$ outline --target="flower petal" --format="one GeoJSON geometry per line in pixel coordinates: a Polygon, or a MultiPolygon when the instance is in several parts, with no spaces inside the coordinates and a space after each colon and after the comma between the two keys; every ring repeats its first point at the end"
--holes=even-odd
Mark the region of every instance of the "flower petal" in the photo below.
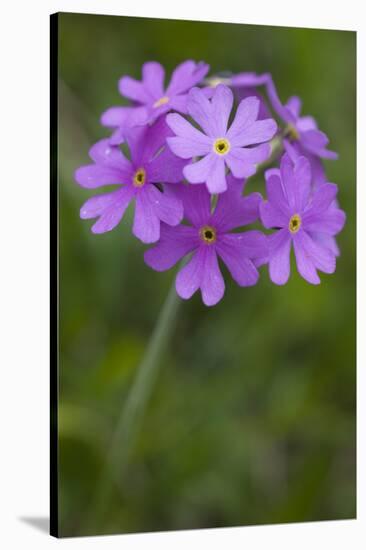
{"type": "Polygon", "coordinates": [[[176,156],[167,148],[166,148],[147,165],[148,169],[148,178],[150,182],[157,183],[177,183],[183,180],[183,169],[187,161],[181,159],[176,156]]]}
{"type": "Polygon", "coordinates": [[[311,166],[312,180],[313,189],[317,189],[322,184],[327,182],[327,179],[325,169],[323,163],[321,159],[311,154],[306,154],[311,166]]]}
{"type": "Polygon", "coordinates": [[[296,117],[291,110],[282,104],[277,93],[277,91],[272,78],[269,73],[266,83],[267,94],[271,104],[275,112],[282,118],[284,122],[295,124],[296,122],[296,117]]]}
{"type": "Polygon", "coordinates": [[[203,91],[198,88],[192,88],[188,94],[187,109],[189,114],[200,126],[207,135],[215,138],[220,137],[215,120],[213,116],[213,107],[203,91]]]}
{"type": "Polygon", "coordinates": [[[153,98],[159,99],[164,96],[164,83],[165,71],[163,67],[160,63],[154,62],[148,62],[143,64],[142,69],[143,80],[143,84],[145,88],[153,98]]]}
{"type": "Polygon", "coordinates": [[[220,232],[226,232],[232,229],[252,223],[258,219],[259,215],[259,205],[261,201],[261,195],[258,193],[252,193],[244,198],[236,187],[240,187],[232,184],[230,178],[235,179],[231,176],[227,177],[228,188],[226,192],[219,195],[218,201],[214,213],[212,217],[212,221],[220,232]]]}
{"type": "MultiPolygon", "coordinates": [[[[296,161],[299,157],[304,155],[303,148],[300,147],[300,143],[298,142],[293,142],[288,139],[284,138],[283,139],[284,150],[290,158],[292,162],[296,162],[296,161]]],[[[309,154],[308,151],[307,154],[309,154]]]]}
{"type": "Polygon", "coordinates": [[[322,158],[326,158],[334,160],[338,158],[338,154],[325,148],[329,144],[329,140],[325,133],[315,129],[312,130],[308,130],[300,133],[301,144],[307,151],[322,158]]]}
{"type": "Polygon", "coordinates": [[[199,288],[201,289],[202,299],[205,305],[210,306],[214,305],[220,301],[224,294],[225,286],[223,278],[219,268],[215,247],[202,245],[194,253],[191,259],[179,272],[176,279],[176,289],[179,296],[184,299],[189,299],[199,288]]]}
{"type": "MultiPolygon", "coordinates": [[[[293,237],[295,255],[297,268],[301,276],[308,282],[312,284],[320,284],[320,279],[316,270],[316,263],[319,263],[322,259],[321,254],[314,253],[315,243],[313,247],[311,239],[305,231],[301,230],[293,237]]],[[[329,256],[333,256],[334,260],[334,269],[335,267],[335,257],[331,254],[329,250],[325,249],[329,256]]]]}
{"type": "Polygon", "coordinates": [[[218,136],[224,137],[226,135],[229,118],[232,109],[233,103],[233,94],[229,87],[219,84],[215,89],[212,99],[212,105],[213,117],[215,118],[217,131],[218,131],[218,136]]]}
{"type": "Polygon", "coordinates": [[[290,217],[286,215],[283,211],[275,206],[272,202],[266,201],[262,201],[259,206],[260,215],[262,223],[266,229],[284,228],[288,225],[290,217]]]}
{"type": "Polygon", "coordinates": [[[268,257],[269,249],[268,244],[268,240],[267,236],[260,231],[256,230],[251,230],[240,233],[233,233],[225,235],[225,240],[228,241],[235,242],[236,249],[240,250],[241,255],[249,258],[253,260],[265,257],[268,257]]]}
{"type": "Polygon", "coordinates": [[[183,173],[187,180],[191,183],[202,183],[206,182],[208,176],[212,168],[215,167],[216,157],[215,153],[210,153],[197,162],[192,163],[188,165],[183,169],[183,173]]]}
{"type": "Polygon", "coordinates": [[[197,228],[207,224],[210,216],[211,197],[205,185],[203,184],[193,186],[191,185],[179,184],[173,187],[173,191],[183,203],[184,211],[184,218],[197,228]]]}
{"type": "Polygon", "coordinates": [[[271,119],[260,120],[254,121],[251,125],[246,127],[242,132],[236,134],[230,138],[230,142],[233,146],[237,146],[241,147],[265,142],[270,140],[275,134],[277,130],[277,124],[274,120],[270,118],[271,119]]]}
{"type": "Polygon", "coordinates": [[[344,211],[336,207],[330,207],[328,210],[319,214],[313,213],[306,213],[303,219],[303,224],[307,231],[314,232],[320,232],[329,235],[334,236],[342,230],[346,220],[346,216],[344,211]]]}
{"type": "Polygon", "coordinates": [[[161,227],[160,241],[154,247],[146,251],[144,255],[145,263],[157,271],[164,271],[172,267],[182,258],[198,246],[198,237],[197,232],[193,228],[182,225],[172,227],[163,223],[161,227]]]}
{"type": "Polygon", "coordinates": [[[301,231],[295,235],[294,243],[298,242],[308,258],[312,261],[315,267],[321,271],[327,273],[334,273],[336,266],[336,262],[334,253],[328,248],[324,246],[317,241],[314,241],[309,234],[305,231],[301,231]]]}
{"type": "Polygon", "coordinates": [[[144,137],[143,155],[142,156],[143,162],[150,162],[151,160],[163,146],[166,146],[167,137],[172,135],[172,131],[167,124],[165,118],[161,116],[158,120],[148,127],[147,131],[144,137]]]}
{"type": "Polygon", "coordinates": [[[99,220],[93,225],[91,229],[93,233],[103,233],[111,230],[120,222],[129,203],[133,195],[133,192],[130,187],[126,186],[114,192],[99,195],[88,199],[80,209],[80,217],[83,219],[87,219],[99,217],[99,220]]]}
{"type": "Polygon", "coordinates": [[[335,199],[337,195],[338,191],[338,187],[336,184],[328,183],[324,183],[315,191],[313,196],[311,206],[307,212],[311,218],[311,213],[318,214],[327,210],[335,199]]]}
{"type": "Polygon", "coordinates": [[[306,157],[302,156],[295,161],[294,170],[295,201],[295,206],[298,211],[303,211],[309,200],[311,192],[311,168],[309,160],[306,157]]]}
{"type": "Polygon", "coordinates": [[[267,83],[268,78],[269,74],[261,74],[259,75],[255,73],[251,72],[243,72],[232,76],[230,79],[232,86],[237,87],[255,87],[260,86],[267,83]]]}
{"type": "Polygon", "coordinates": [[[297,96],[291,96],[288,100],[285,106],[292,114],[296,119],[299,117],[301,111],[302,103],[301,99],[297,96]]]}
{"type": "Polygon", "coordinates": [[[248,177],[252,175],[256,172],[256,166],[267,159],[270,154],[270,148],[269,144],[261,144],[261,145],[245,149],[236,147],[231,149],[225,157],[226,162],[235,177],[248,177]]]}
{"type": "Polygon", "coordinates": [[[308,130],[303,132],[301,137],[302,144],[308,148],[312,148],[316,151],[317,149],[326,147],[329,142],[329,140],[325,133],[321,131],[316,129],[308,130]]]}
{"type": "Polygon", "coordinates": [[[225,192],[227,188],[227,185],[225,173],[225,160],[217,155],[212,155],[215,157],[210,170],[207,176],[206,185],[210,193],[217,194],[225,192]]]}
{"type": "Polygon", "coordinates": [[[202,62],[196,63],[191,60],[187,60],[176,67],[172,74],[171,80],[166,92],[167,96],[173,96],[189,90],[193,86],[199,83],[207,73],[210,66],[202,62]]]}
{"type": "Polygon", "coordinates": [[[265,172],[266,185],[266,189],[268,200],[273,208],[280,211],[288,220],[290,216],[290,211],[284,193],[280,174],[277,169],[270,169],[265,172]]]}
{"type": "Polygon", "coordinates": [[[137,80],[128,76],[123,76],[119,81],[118,85],[119,91],[121,95],[128,98],[141,104],[148,104],[153,102],[154,98],[144,84],[144,83],[137,80]]]}
{"type": "Polygon", "coordinates": [[[127,121],[131,113],[134,109],[134,107],[126,106],[127,107],[120,106],[116,106],[108,109],[102,113],[100,121],[103,126],[110,127],[116,127],[124,125],[127,121]]]}
{"type": "Polygon", "coordinates": [[[189,159],[193,157],[205,155],[209,152],[211,148],[210,145],[199,143],[185,137],[169,137],[167,140],[169,146],[172,152],[177,156],[183,159],[189,159]]]}
{"type": "Polygon", "coordinates": [[[282,184],[284,192],[286,199],[291,211],[295,210],[297,209],[296,202],[296,186],[294,174],[294,163],[288,154],[284,154],[281,159],[280,163],[280,167],[282,184]]]}
{"type": "Polygon", "coordinates": [[[248,87],[244,87],[242,88],[240,87],[235,90],[236,92],[235,97],[240,104],[241,99],[242,100],[249,97],[255,97],[259,100],[260,104],[257,120],[262,120],[272,118],[272,114],[266,101],[263,95],[254,88],[248,87]]]}
{"type": "Polygon", "coordinates": [[[132,161],[135,167],[135,168],[143,166],[150,161],[160,149],[166,145],[166,139],[168,135],[171,135],[171,131],[163,118],[161,118],[151,125],[142,126],[138,126],[131,128],[126,131],[126,140],[128,144],[132,161]]]}
{"type": "Polygon", "coordinates": [[[329,249],[336,257],[340,256],[340,250],[339,248],[335,237],[323,233],[313,232],[308,232],[313,240],[314,241],[318,243],[323,247],[329,249]]]}
{"type": "Polygon", "coordinates": [[[200,288],[203,272],[205,268],[205,247],[201,246],[193,253],[192,257],[186,265],[181,269],[177,275],[175,284],[178,295],[184,299],[189,299],[200,288]]]}
{"type": "Polygon", "coordinates": [[[117,169],[101,165],[94,164],[92,165],[82,166],[76,170],[74,175],[75,179],[80,186],[90,189],[108,185],[128,183],[129,179],[117,169]]]}
{"type": "Polygon", "coordinates": [[[225,283],[218,264],[218,260],[215,247],[211,246],[202,246],[198,251],[204,249],[204,268],[202,269],[201,282],[201,291],[203,303],[207,306],[212,306],[218,303],[223,297],[225,290],[225,283]]]}
{"type": "Polygon", "coordinates": [[[177,137],[169,137],[167,140],[169,146],[173,152],[173,153],[182,158],[186,159],[191,157],[204,155],[210,151],[212,147],[212,140],[211,140],[201,132],[195,128],[185,119],[180,114],[172,113],[166,116],[166,121],[168,125],[177,137]]]}
{"type": "Polygon", "coordinates": [[[160,236],[160,220],[155,211],[153,202],[152,202],[150,193],[145,191],[149,188],[148,184],[136,194],[136,201],[133,228],[133,234],[144,243],[152,243],[158,241],[160,236]]]}
{"type": "Polygon", "coordinates": [[[291,239],[287,228],[278,231],[268,237],[269,253],[269,272],[270,278],[276,285],[284,285],[288,280],[290,273],[290,261],[291,239]]]}
{"type": "Polygon", "coordinates": [[[176,111],[180,113],[187,114],[188,110],[187,109],[188,94],[184,94],[182,95],[176,95],[171,98],[169,104],[172,110],[176,111]]]}
{"type": "Polygon", "coordinates": [[[235,233],[222,236],[216,247],[219,255],[226,265],[235,281],[241,286],[252,286],[256,284],[259,278],[259,274],[252,260],[256,257],[264,257],[268,255],[265,236],[258,231],[249,231],[245,233],[235,233]]]}
{"type": "Polygon", "coordinates": [[[109,139],[109,143],[114,146],[122,144],[125,140],[125,128],[123,127],[117,127],[112,133],[109,139]]]}
{"type": "Polygon", "coordinates": [[[317,129],[317,124],[315,120],[312,116],[305,116],[301,117],[297,120],[296,127],[299,132],[305,132],[309,130],[312,130],[317,129]]]}
{"type": "Polygon", "coordinates": [[[97,164],[108,166],[112,168],[116,168],[118,170],[122,173],[126,174],[126,177],[129,177],[131,170],[131,165],[130,161],[126,159],[119,148],[111,145],[108,139],[102,139],[92,146],[89,151],[89,155],[92,160],[97,164]]]}
{"type": "Polygon", "coordinates": [[[246,129],[250,127],[257,119],[259,111],[260,106],[260,102],[258,98],[254,96],[249,97],[241,101],[236,112],[235,117],[227,133],[227,137],[230,141],[240,134],[246,129]]]}
{"type": "Polygon", "coordinates": [[[175,226],[175,225],[179,224],[183,217],[183,205],[181,200],[174,193],[170,193],[167,185],[164,189],[167,191],[161,192],[156,186],[147,184],[146,186],[145,193],[152,205],[155,215],[163,222],[169,225],[175,226]]]}
{"type": "MultiPolygon", "coordinates": [[[[127,113],[124,121],[120,121],[121,125],[117,125],[115,130],[109,139],[110,145],[119,145],[125,141],[126,134],[130,128],[132,128],[135,126],[146,124],[148,121],[148,109],[143,106],[137,107],[129,107],[125,109],[130,109],[129,115],[127,113]]],[[[112,117],[108,120],[112,121],[112,117]]],[[[104,121],[109,119],[103,119],[104,121]]]]}

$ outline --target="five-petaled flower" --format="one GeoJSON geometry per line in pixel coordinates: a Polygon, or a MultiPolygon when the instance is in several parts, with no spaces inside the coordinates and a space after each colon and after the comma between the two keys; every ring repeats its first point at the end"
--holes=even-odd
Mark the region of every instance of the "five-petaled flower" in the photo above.
{"type": "Polygon", "coordinates": [[[288,139],[298,143],[304,155],[310,154],[320,158],[337,159],[338,156],[336,152],[327,149],[329,140],[325,133],[319,130],[315,119],[311,116],[301,116],[300,114],[302,101],[298,96],[292,96],[285,105],[288,114],[285,121],[288,124],[287,129],[287,139],[285,139],[285,144],[288,139]]]}
{"type": "Polygon", "coordinates": [[[176,135],[166,139],[173,153],[182,158],[202,157],[201,159],[185,166],[183,173],[187,180],[192,184],[205,182],[210,193],[223,193],[226,189],[226,166],[230,169],[232,174],[238,178],[248,177],[254,174],[256,170],[256,165],[267,159],[271,151],[270,143],[265,143],[273,137],[277,129],[277,124],[273,119],[257,120],[260,104],[259,100],[255,97],[246,98],[240,102],[234,120],[228,130],[228,124],[233,104],[233,93],[227,86],[220,84],[214,90],[211,101],[207,97],[204,91],[194,87],[188,94],[187,110],[189,114],[202,130],[201,132],[179,114],[172,113],[167,116],[167,123],[176,135]]]}
{"type": "MultiPolygon", "coordinates": [[[[327,182],[326,172],[321,158],[311,153],[306,153],[306,157],[310,163],[311,173],[311,192],[314,193],[319,187],[327,182]]],[[[331,249],[335,256],[340,256],[340,251],[335,236],[322,233],[312,234],[313,239],[318,241],[326,247],[331,249]]],[[[286,151],[294,163],[302,156],[304,156],[304,152],[299,143],[295,142],[291,143],[287,140],[284,140],[284,144],[286,151]]],[[[338,202],[335,198],[331,205],[338,209],[338,202]]]]}
{"type": "Polygon", "coordinates": [[[171,193],[165,184],[179,182],[182,178],[183,161],[172,154],[165,144],[166,137],[171,133],[162,117],[153,126],[138,127],[130,130],[127,137],[131,158],[127,159],[119,148],[111,146],[107,139],[102,140],[92,147],[89,153],[94,163],[80,168],[75,172],[75,179],[84,188],[94,188],[111,184],[119,184],[117,190],[90,198],[81,208],[80,215],[82,219],[99,218],[92,228],[93,233],[103,233],[111,230],[120,222],[129,203],[135,200],[135,210],[133,226],[133,234],[146,244],[159,240],[161,222],[171,225],[177,225],[183,217],[183,209],[181,201],[171,193]],[[163,190],[155,184],[162,184],[163,190]]]}
{"type": "Polygon", "coordinates": [[[119,90],[121,95],[133,101],[133,106],[112,107],[103,113],[101,120],[102,124],[115,129],[110,139],[111,144],[118,144],[122,142],[129,127],[149,123],[171,110],[187,113],[187,93],[194,86],[200,83],[209,70],[209,66],[202,62],[196,63],[191,60],[187,60],[176,67],[172,74],[170,82],[165,90],[164,85],[165,71],[161,64],[156,62],[146,62],[142,68],[142,82],[128,76],[122,77],[119,82],[119,90]]]}
{"type": "Polygon", "coordinates": [[[176,290],[180,297],[188,299],[200,288],[204,305],[211,306],[220,301],[224,294],[225,286],[218,262],[219,256],[239,286],[251,286],[257,283],[259,275],[257,267],[267,260],[267,241],[265,235],[257,230],[252,230],[233,233],[233,229],[252,223],[259,217],[258,207],[262,197],[256,192],[245,197],[241,196],[242,183],[228,175],[228,190],[219,196],[215,211],[211,211],[211,197],[204,185],[194,186],[184,185],[175,187],[175,191],[182,200],[184,207],[184,217],[190,225],[181,225],[172,227],[162,224],[160,241],[152,248],[145,252],[145,262],[156,271],[163,271],[169,269],[188,254],[193,253],[191,258],[185,266],[181,268],[176,278],[176,290]]]}
{"type": "Polygon", "coordinates": [[[336,264],[336,255],[330,244],[330,238],[342,230],[345,220],[345,213],[335,206],[334,202],[337,192],[337,185],[330,183],[324,183],[312,191],[310,163],[305,157],[301,157],[293,162],[287,154],[282,157],[280,169],[272,169],[265,172],[268,201],[261,202],[260,211],[262,223],[267,228],[278,229],[275,233],[269,236],[269,271],[271,280],[277,284],[285,284],[288,280],[290,273],[290,256],[291,246],[293,242],[297,268],[302,277],[310,283],[319,285],[320,281],[317,270],[327,273],[334,273],[336,264]]]}

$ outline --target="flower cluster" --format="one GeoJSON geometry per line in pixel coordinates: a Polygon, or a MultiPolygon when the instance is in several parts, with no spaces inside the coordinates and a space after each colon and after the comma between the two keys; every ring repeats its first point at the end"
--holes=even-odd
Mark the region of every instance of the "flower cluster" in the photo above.
{"type": "Polygon", "coordinates": [[[223,298],[225,286],[219,263],[219,258],[239,286],[254,286],[259,278],[258,267],[267,264],[271,281],[281,286],[287,282],[290,274],[290,253],[293,246],[298,273],[309,283],[320,284],[318,272],[334,273],[339,252],[335,237],[345,224],[345,213],[337,206],[337,185],[327,181],[322,159],[337,159],[337,154],[327,148],[328,138],[318,127],[313,117],[300,115],[301,99],[292,96],[284,105],[280,100],[270,74],[243,73],[226,77],[207,77],[208,65],[188,60],[174,69],[169,85],[164,85],[165,71],[159,63],[151,62],[143,64],[141,81],[125,76],[118,81],[120,94],[131,101],[131,105],[111,107],[102,114],[101,123],[112,130],[111,135],[95,144],[88,152],[93,163],[76,169],[75,180],[83,187],[91,189],[114,184],[116,189],[88,199],[79,211],[82,219],[97,219],[92,227],[92,233],[103,233],[116,228],[130,202],[134,204],[133,234],[145,244],[155,244],[144,253],[145,263],[156,271],[168,270],[185,257],[176,278],[176,290],[180,297],[188,299],[200,288],[204,304],[211,307],[223,298]],[[242,194],[249,178],[259,172],[265,166],[266,199],[256,192],[242,194]],[[255,222],[271,232],[246,227],[255,222]]]}

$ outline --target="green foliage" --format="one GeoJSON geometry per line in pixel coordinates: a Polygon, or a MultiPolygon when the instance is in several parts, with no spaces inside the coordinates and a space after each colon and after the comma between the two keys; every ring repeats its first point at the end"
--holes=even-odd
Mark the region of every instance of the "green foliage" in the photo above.
{"type": "Polygon", "coordinates": [[[313,30],[62,14],[60,18],[60,303],[60,526],[62,535],[73,535],[225,526],[348,518],[355,517],[355,48],[355,33],[313,30]],[[335,276],[323,276],[320,287],[309,286],[294,271],[286,288],[271,285],[265,267],[259,284],[253,289],[240,289],[226,276],[226,294],[220,305],[208,310],[197,296],[181,305],[176,327],[127,470],[114,488],[100,525],[86,523],[92,494],[117,420],[160,309],[174,276],[173,272],[158,274],[143,264],[143,245],[130,234],[131,211],[113,232],[96,237],[89,232],[89,222],[79,220],[79,207],[90,194],[73,182],[73,169],[86,161],[90,144],[109,133],[98,124],[100,113],[109,106],[124,103],[117,90],[117,78],[126,73],[139,78],[143,61],[158,60],[170,71],[186,57],[209,62],[213,71],[271,71],[283,99],[297,93],[304,99],[304,112],[314,115],[331,139],[331,147],[340,153],[340,161],[326,163],[330,180],[340,185],[339,199],[347,214],[347,224],[338,241],[342,251],[335,276]]]}

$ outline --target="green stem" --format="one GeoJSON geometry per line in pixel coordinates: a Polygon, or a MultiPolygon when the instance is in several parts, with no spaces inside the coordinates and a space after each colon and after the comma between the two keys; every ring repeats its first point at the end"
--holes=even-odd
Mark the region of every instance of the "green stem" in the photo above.
{"type": "Polygon", "coordinates": [[[116,425],[104,467],[97,486],[85,529],[92,524],[95,531],[95,524],[101,522],[107,509],[114,486],[124,473],[140,427],[142,419],[152,393],[159,370],[162,365],[161,356],[168,342],[173,329],[177,311],[180,301],[173,284],[164,303],[142,360],[138,368],[131,388],[116,425]]]}

